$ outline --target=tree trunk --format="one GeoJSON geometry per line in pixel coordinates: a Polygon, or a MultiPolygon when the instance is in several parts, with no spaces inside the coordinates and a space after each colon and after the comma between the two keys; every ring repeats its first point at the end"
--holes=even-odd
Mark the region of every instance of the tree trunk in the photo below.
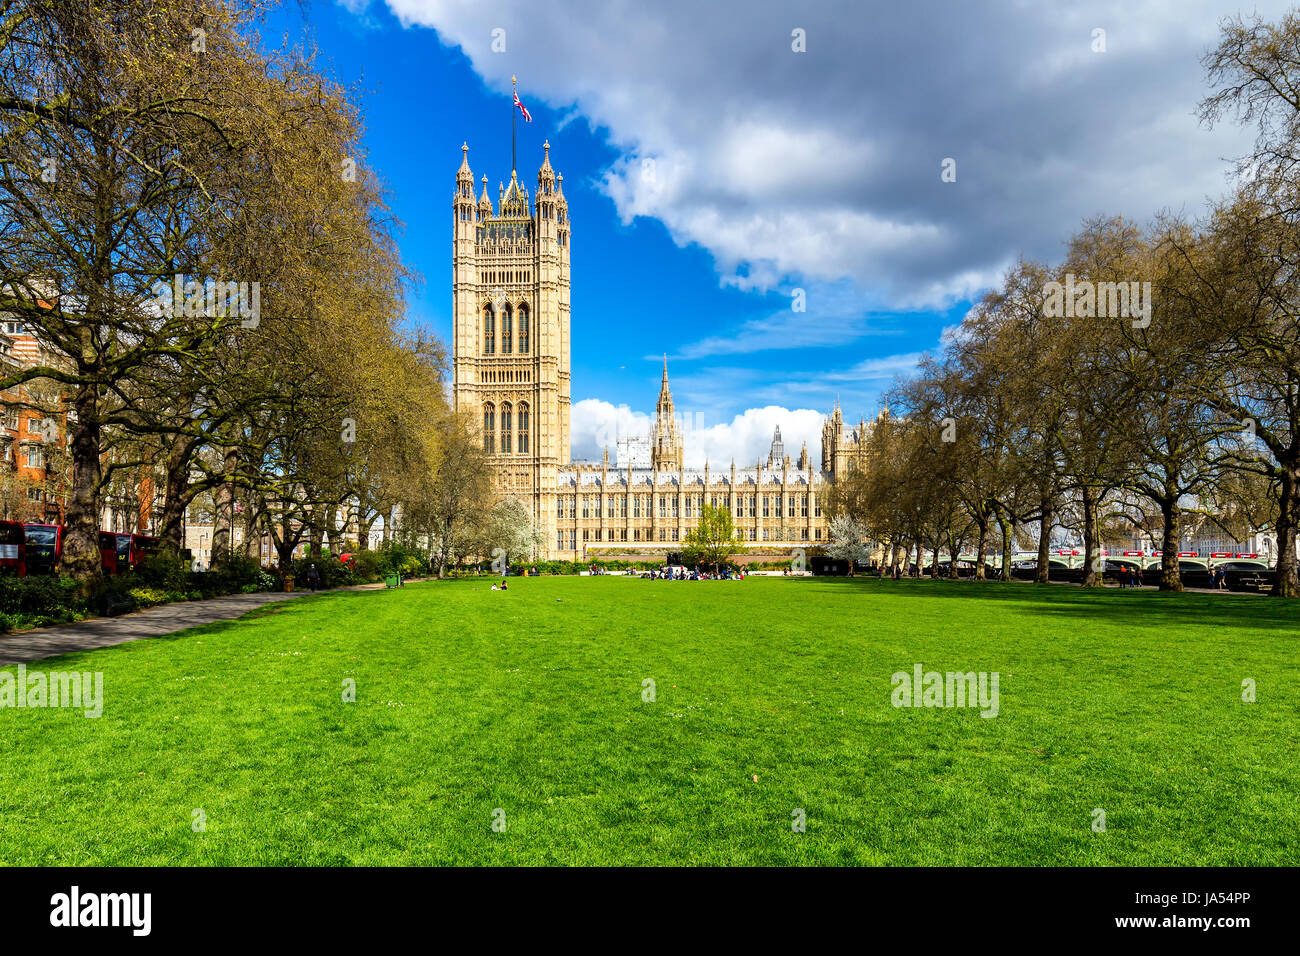
{"type": "MultiPolygon", "coordinates": [[[[443,580],[445,577],[448,553],[450,547],[451,535],[451,521],[449,519],[444,521],[442,539],[438,552],[438,565],[437,576],[439,580],[443,580]]],[[[389,532],[387,520],[385,526],[385,536],[387,540],[388,530],[389,532]]]]}
{"type": "Polygon", "coordinates": [[[981,516],[977,526],[976,566],[974,573],[974,580],[981,581],[986,579],[984,556],[989,530],[989,521],[986,514],[981,516]]]}
{"type": "Polygon", "coordinates": [[[1014,536],[1014,525],[999,513],[998,520],[999,526],[1002,536],[1002,549],[999,580],[1008,583],[1011,579],[1012,548],[1014,536]]]}
{"type": "Polygon", "coordinates": [[[62,566],[68,574],[81,582],[84,590],[88,591],[102,579],[98,534],[99,528],[99,491],[102,475],[101,452],[101,428],[99,420],[97,388],[91,384],[78,387],[73,403],[76,413],[76,421],[71,438],[72,464],[72,486],[69,494],[62,566]]]}
{"type": "Polygon", "coordinates": [[[1167,496],[1161,504],[1164,527],[1162,538],[1162,550],[1160,590],[1179,592],[1184,590],[1181,580],[1178,555],[1181,544],[1181,511],[1178,506],[1176,496],[1167,496]]]}
{"type": "Polygon", "coordinates": [[[214,498],[215,510],[210,565],[216,565],[227,558],[233,533],[233,523],[234,491],[232,482],[228,479],[233,477],[237,463],[236,451],[232,448],[226,451],[224,459],[224,473],[227,478],[217,489],[214,498]]]}
{"type": "Polygon", "coordinates": [[[1099,563],[1101,559],[1098,546],[1098,519],[1096,511],[1097,502],[1094,490],[1086,485],[1080,490],[1083,506],[1085,567],[1082,585],[1088,587],[1098,586],[1102,579],[1099,563]]]}
{"type": "Polygon", "coordinates": [[[165,545],[178,552],[184,547],[184,520],[187,506],[186,493],[188,486],[189,457],[186,452],[187,442],[177,440],[169,454],[165,467],[164,498],[160,532],[160,537],[165,545]]]}
{"type": "Polygon", "coordinates": [[[1044,584],[1049,583],[1050,563],[1050,534],[1053,518],[1052,502],[1050,496],[1044,494],[1040,501],[1040,532],[1038,546],[1037,568],[1034,582],[1044,584]]]}
{"type": "Polygon", "coordinates": [[[1277,523],[1277,576],[1272,595],[1279,597],[1300,597],[1300,582],[1297,578],[1296,530],[1297,511],[1300,506],[1298,495],[1300,491],[1300,468],[1292,464],[1282,469],[1279,502],[1280,507],[1277,523]]]}

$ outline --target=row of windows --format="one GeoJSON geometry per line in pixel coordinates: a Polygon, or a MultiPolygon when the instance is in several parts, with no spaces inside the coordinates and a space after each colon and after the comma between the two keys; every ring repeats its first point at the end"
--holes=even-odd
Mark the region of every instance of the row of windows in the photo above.
{"type": "Polygon", "coordinates": [[[520,403],[515,409],[509,402],[501,404],[499,409],[491,403],[486,403],[483,408],[483,429],[484,451],[488,454],[510,454],[516,450],[520,454],[529,454],[529,436],[530,428],[528,403],[520,403]],[[499,416],[500,428],[498,433],[497,422],[499,416]]]}
{"type": "MultiPolygon", "coordinates": [[[[511,307],[508,303],[503,306],[500,318],[500,336],[498,341],[496,312],[491,304],[485,306],[483,326],[484,333],[483,348],[483,355],[497,355],[498,344],[502,355],[514,354],[515,317],[511,307]]],[[[518,354],[524,355],[530,352],[530,325],[527,305],[520,305],[518,315],[517,338],[518,354]]]]}
{"type": "MultiPolygon", "coordinates": [[[[663,495],[636,494],[632,495],[580,495],[581,518],[602,518],[602,501],[608,497],[606,506],[610,518],[625,518],[628,514],[628,499],[631,499],[632,518],[652,517],[653,498],[657,497],[658,518],[679,518],[679,507],[684,509],[684,516],[689,518],[699,515],[704,503],[704,495],[685,495],[680,506],[677,495],[663,495]]],[[[761,495],[761,517],[808,517],[809,503],[807,494],[761,495]]],[[[732,517],[758,517],[759,495],[738,495],[736,499],[736,509],[732,517]]],[[[579,496],[558,496],[557,500],[557,517],[575,517],[579,496]]],[[[709,495],[713,508],[729,509],[727,495],[709,495]]],[[[813,516],[821,517],[820,501],[814,501],[813,516]]]]}
{"type": "Polygon", "coordinates": [[[489,284],[512,284],[529,283],[532,279],[531,270],[490,270],[483,273],[482,282],[489,284]]]}
{"type": "MultiPolygon", "coordinates": [[[[607,540],[603,535],[603,529],[582,529],[582,539],[583,543],[600,542],[625,542],[629,540],[628,529],[610,529],[607,540]]],[[[810,541],[809,529],[801,528],[796,538],[794,529],[765,529],[761,530],[761,541],[797,540],[810,541]],[[785,531],[784,537],[779,533],[785,531]]],[[[576,546],[576,529],[562,530],[557,531],[557,550],[574,550],[576,546]]],[[[655,529],[633,528],[631,540],[635,542],[651,542],[656,540],[655,529]]],[[[676,542],[680,540],[678,528],[657,528],[657,542],[676,542]]],[[[748,541],[760,541],[759,529],[751,528],[741,532],[748,541]]],[[[812,540],[822,540],[822,528],[815,528],[812,540]]]]}
{"type": "Polygon", "coordinates": [[[485,383],[502,384],[525,384],[531,381],[530,369],[507,369],[501,370],[489,369],[481,373],[481,381],[485,383]]]}

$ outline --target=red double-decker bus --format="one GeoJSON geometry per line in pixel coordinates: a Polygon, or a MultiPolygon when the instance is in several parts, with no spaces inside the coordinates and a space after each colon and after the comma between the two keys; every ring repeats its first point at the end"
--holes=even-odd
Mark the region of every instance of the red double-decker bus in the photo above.
{"type": "Polygon", "coordinates": [[[26,523],[24,527],[25,535],[27,567],[29,574],[56,574],[61,561],[64,530],[64,526],[34,523],[26,523]]]}
{"type": "Polygon", "coordinates": [[[22,523],[14,521],[0,521],[0,574],[14,574],[20,577],[25,577],[27,573],[26,562],[26,545],[25,530],[22,523]]]}
{"type": "Polygon", "coordinates": [[[137,534],[130,535],[129,562],[130,569],[134,570],[141,566],[148,558],[158,553],[161,543],[159,537],[137,534]]]}

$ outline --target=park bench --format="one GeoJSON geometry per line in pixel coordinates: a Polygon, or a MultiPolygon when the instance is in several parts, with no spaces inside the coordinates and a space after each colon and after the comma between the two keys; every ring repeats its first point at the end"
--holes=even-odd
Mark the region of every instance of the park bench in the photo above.
{"type": "Polygon", "coordinates": [[[101,599],[101,604],[104,616],[111,617],[128,612],[134,608],[135,600],[127,594],[111,592],[105,592],[101,599]]]}

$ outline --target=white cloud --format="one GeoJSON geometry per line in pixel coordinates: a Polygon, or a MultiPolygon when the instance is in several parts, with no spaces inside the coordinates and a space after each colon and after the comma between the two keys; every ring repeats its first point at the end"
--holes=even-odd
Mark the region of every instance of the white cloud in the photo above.
{"type": "Polygon", "coordinates": [[[570,414],[571,455],[574,459],[600,461],[605,448],[609,450],[611,462],[615,461],[619,439],[642,437],[650,432],[653,417],[633,410],[625,404],[616,406],[601,399],[584,399],[572,404],[570,414]]]}
{"type": "Polygon", "coordinates": [[[690,429],[684,436],[684,450],[687,466],[701,468],[707,460],[712,468],[720,471],[729,468],[732,460],[740,467],[750,466],[761,460],[765,463],[768,457],[775,427],[780,426],[785,453],[797,464],[802,442],[807,444],[810,457],[816,467],[820,467],[820,436],[825,414],[812,409],[790,409],[776,405],[751,408],[733,417],[730,422],[690,429]]]}
{"type": "MultiPolygon", "coordinates": [[[[725,470],[734,458],[738,467],[749,466],[760,460],[766,461],[776,426],[780,426],[786,453],[797,463],[802,443],[807,442],[810,457],[816,466],[820,466],[820,430],[825,414],[812,409],[789,409],[776,404],[758,408],[750,408],[725,422],[709,423],[706,413],[678,410],[678,419],[687,467],[701,468],[708,462],[713,469],[725,470]]],[[[615,405],[599,399],[584,399],[571,406],[571,449],[574,460],[600,461],[605,447],[609,447],[611,466],[616,462],[618,440],[626,438],[641,438],[649,435],[653,427],[653,415],[634,411],[626,405],[615,405]]]]}
{"type": "MultiPolygon", "coordinates": [[[[1140,220],[1163,208],[1194,210],[1225,187],[1223,158],[1246,150],[1250,134],[1229,125],[1209,132],[1199,127],[1193,111],[1206,92],[1199,56],[1216,40],[1223,3],[1213,0],[1078,3],[1071,6],[964,2],[947,6],[939,16],[928,4],[868,5],[844,2],[793,7],[773,0],[704,4],[686,0],[641,4],[578,0],[560,6],[508,0],[488,5],[469,0],[387,0],[404,23],[434,27],[444,42],[461,48],[489,85],[506,92],[513,72],[532,96],[584,116],[621,154],[598,183],[626,222],[641,215],[661,220],[679,244],[697,243],[714,255],[722,280],[746,289],[848,279],[893,307],[935,306],[979,292],[1018,254],[1055,260],[1067,235],[1085,217],[1109,211],[1140,220]],[[796,25],[806,30],[807,53],[792,53],[790,33],[796,25]],[[493,28],[507,30],[507,55],[490,52],[493,28]],[[940,162],[957,160],[957,183],[940,182],[940,162]],[[1092,53],[1092,28],[1107,30],[1107,53],[1092,53]]],[[[1283,0],[1263,0],[1259,12],[1273,19],[1287,8],[1283,0]]]]}

